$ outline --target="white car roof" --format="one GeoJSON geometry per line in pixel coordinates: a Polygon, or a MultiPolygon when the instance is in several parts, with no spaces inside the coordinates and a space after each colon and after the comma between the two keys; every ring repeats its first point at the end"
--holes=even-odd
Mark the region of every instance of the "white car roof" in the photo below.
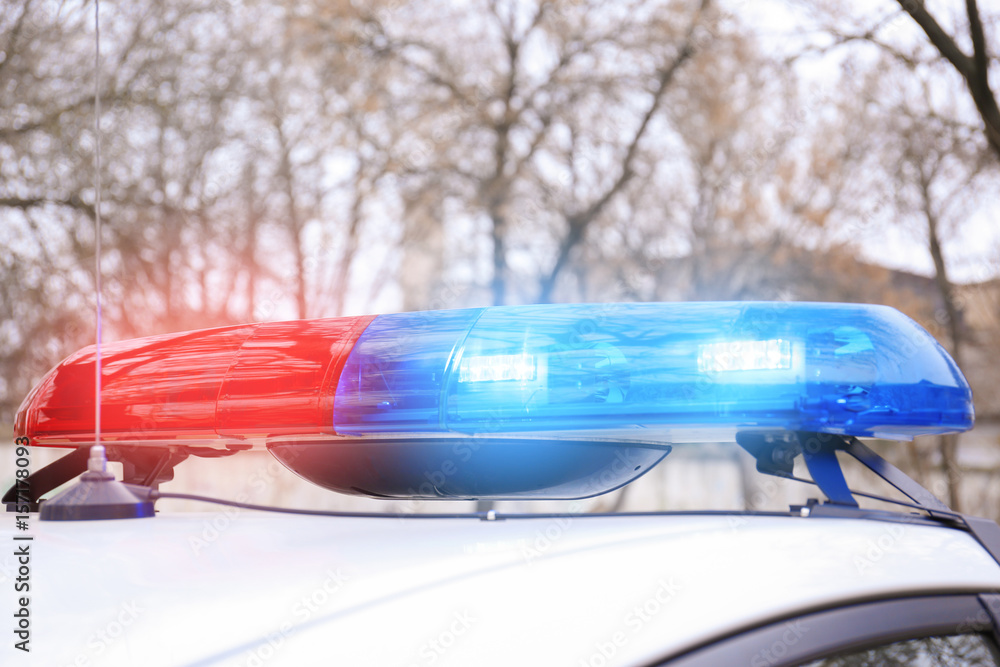
{"type": "MultiPolygon", "coordinates": [[[[921,594],[1000,590],[1000,567],[967,532],[933,525],[839,518],[723,515],[592,516],[523,518],[498,520],[450,519],[332,518],[231,511],[115,521],[31,522],[32,664],[43,665],[513,665],[637,665],[685,650],[732,632],[795,613],[862,600],[921,594]]],[[[4,562],[5,588],[16,575],[16,563],[9,555],[4,562]]]]}

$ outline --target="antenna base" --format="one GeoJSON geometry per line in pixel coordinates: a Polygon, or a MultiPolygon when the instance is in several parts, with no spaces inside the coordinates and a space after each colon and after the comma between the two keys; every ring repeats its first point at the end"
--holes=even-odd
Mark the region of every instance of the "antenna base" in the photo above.
{"type": "Polygon", "coordinates": [[[153,517],[154,513],[153,502],[149,497],[153,490],[141,486],[127,485],[117,481],[107,469],[107,461],[103,445],[91,446],[88,468],[77,483],[41,504],[40,520],[52,521],[102,520],[153,517]]]}

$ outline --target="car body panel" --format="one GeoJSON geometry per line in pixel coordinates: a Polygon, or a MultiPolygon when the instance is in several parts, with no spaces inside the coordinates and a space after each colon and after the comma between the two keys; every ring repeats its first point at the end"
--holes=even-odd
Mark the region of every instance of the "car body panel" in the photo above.
{"type": "MultiPolygon", "coordinates": [[[[296,665],[317,663],[345,665],[640,665],[771,620],[858,601],[924,594],[1000,591],[1000,566],[967,532],[935,525],[839,518],[729,515],[558,516],[496,520],[413,518],[338,518],[264,514],[231,510],[118,521],[31,522],[32,665],[296,665]]],[[[6,559],[4,577],[13,578],[12,560],[6,559]]]]}

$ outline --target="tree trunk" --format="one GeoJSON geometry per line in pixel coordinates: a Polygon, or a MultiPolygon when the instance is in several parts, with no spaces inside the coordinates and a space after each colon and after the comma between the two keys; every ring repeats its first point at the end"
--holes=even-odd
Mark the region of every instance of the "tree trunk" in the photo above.
{"type": "MultiPolygon", "coordinates": [[[[954,294],[954,288],[949,279],[940,241],[938,217],[932,206],[929,180],[922,176],[920,185],[924,212],[927,221],[929,249],[935,266],[935,281],[945,309],[950,340],[951,354],[960,368],[962,364],[962,345],[960,313],[954,294]]],[[[948,505],[957,512],[961,511],[960,489],[962,476],[958,464],[958,437],[953,434],[940,436],[938,443],[941,465],[947,481],[948,505]]]]}

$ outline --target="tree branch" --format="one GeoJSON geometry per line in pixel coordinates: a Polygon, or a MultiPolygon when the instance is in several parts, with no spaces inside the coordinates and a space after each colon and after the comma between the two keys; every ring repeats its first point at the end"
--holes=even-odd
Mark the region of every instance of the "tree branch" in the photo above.
{"type": "Polygon", "coordinates": [[[918,0],[897,0],[903,9],[916,21],[942,56],[952,64],[965,80],[969,88],[970,93],[984,123],[987,142],[1000,159],[1000,110],[995,96],[989,86],[988,75],[989,62],[983,26],[979,14],[976,0],[966,0],[970,34],[975,52],[971,57],[962,52],[955,42],[941,27],[925,8],[924,3],[918,0]]]}
{"type": "Polygon", "coordinates": [[[976,0],[966,0],[966,4],[969,21],[969,29],[974,51],[972,59],[974,66],[973,76],[977,85],[984,89],[989,90],[988,73],[989,59],[988,57],[983,25],[979,14],[976,0]]]}
{"type": "Polygon", "coordinates": [[[909,14],[925,33],[935,47],[959,72],[962,76],[968,80],[972,77],[974,65],[971,58],[964,53],[927,10],[923,2],[916,0],[898,0],[901,7],[909,14]]]}
{"type": "Polygon", "coordinates": [[[614,197],[627,185],[634,175],[634,162],[641,142],[652,119],[660,108],[664,94],[682,65],[694,55],[693,34],[701,12],[709,3],[705,0],[687,32],[684,42],[678,54],[670,64],[660,71],[651,104],[645,113],[635,134],[627,147],[618,179],[583,212],[566,216],[568,232],[561,243],[555,263],[547,276],[542,279],[538,302],[550,302],[557,277],[566,264],[573,249],[582,241],[585,231],[600,214],[614,197]]]}
{"type": "Polygon", "coordinates": [[[40,197],[32,198],[20,198],[14,197],[0,198],[0,208],[15,208],[23,210],[27,210],[48,205],[53,205],[67,207],[83,212],[93,219],[95,215],[94,205],[83,202],[78,196],[74,195],[64,199],[57,199],[40,197]]]}

